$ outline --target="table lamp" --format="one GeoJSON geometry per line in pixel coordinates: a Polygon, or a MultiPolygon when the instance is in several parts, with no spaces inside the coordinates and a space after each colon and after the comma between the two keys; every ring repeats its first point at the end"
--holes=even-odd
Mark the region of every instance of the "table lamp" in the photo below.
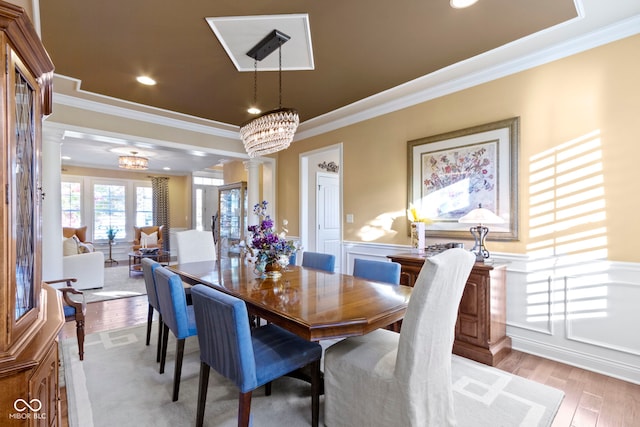
{"type": "Polygon", "coordinates": [[[457,221],[460,223],[468,223],[479,224],[476,226],[471,226],[470,231],[475,240],[474,247],[470,250],[476,254],[476,262],[482,262],[490,256],[489,252],[486,248],[484,242],[489,230],[490,229],[482,224],[495,224],[504,223],[504,219],[498,216],[489,210],[484,208],[479,203],[478,208],[472,210],[457,221]]]}

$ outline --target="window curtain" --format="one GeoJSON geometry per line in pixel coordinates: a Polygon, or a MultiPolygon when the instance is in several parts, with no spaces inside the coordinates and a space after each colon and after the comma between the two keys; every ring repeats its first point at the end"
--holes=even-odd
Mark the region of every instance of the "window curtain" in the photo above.
{"type": "Polygon", "coordinates": [[[164,225],[163,232],[163,250],[169,252],[170,250],[170,243],[169,198],[169,177],[151,177],[152,187],[153,223],[156,225],[164,225]]]}

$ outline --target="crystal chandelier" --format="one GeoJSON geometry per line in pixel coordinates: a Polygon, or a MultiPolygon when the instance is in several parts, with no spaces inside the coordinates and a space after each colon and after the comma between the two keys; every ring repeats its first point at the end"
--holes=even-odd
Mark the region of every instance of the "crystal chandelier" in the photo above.
{"type": "Polygon", "coordinates": [[[289,147],[299,123],[299,117],[296,109],[282,108],[282,59],[281,48],[282,44],[291,38],[285,34],[275,30],[266,37],[246,54],[254,59],[254,103],[257,97],[257,61],[262,60],[277,48],[279,52],[279,108],[265,113],[243,124],[240,128],[240,135],[248,155],[252,158],[283,150],[289,147]]]}
{"type": "Polygon", "coordinates": [[[144,157],[137,156],[138,152],[132,152],[131,155],[125,155],[119,156],[119,160],[118,164],[120,168],[136,170],[144,170],[148,169],[148,158],[144,157]]]}

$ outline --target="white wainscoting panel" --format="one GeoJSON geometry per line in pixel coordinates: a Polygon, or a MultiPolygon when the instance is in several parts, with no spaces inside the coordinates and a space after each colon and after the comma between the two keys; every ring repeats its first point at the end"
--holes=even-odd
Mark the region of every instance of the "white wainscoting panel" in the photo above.
{"type": "Polygon", "coordinates": [[[381,261],[390,261],[387,257],[388,255],[411,252],[411,248],[408,246],[398,245],[352,242],[345,241],[343,244],[343,254],[342,273],[351,275],[353,272],[354,259],[358,258],[381,261]]]}

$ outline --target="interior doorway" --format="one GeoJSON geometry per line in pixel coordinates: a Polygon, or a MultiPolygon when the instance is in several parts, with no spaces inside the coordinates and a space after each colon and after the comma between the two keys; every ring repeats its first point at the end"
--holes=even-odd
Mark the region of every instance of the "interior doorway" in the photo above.
{"type": "Polygon", "coordinates": [[[192,213],[193,211],[192,226],[193,229],[210,231],[212,230],[212,217],[218,212],[218,186],[223,184],[223,180],[219,178],[197,176],[193,176],[193,199],[192,213]]]}
{"type": "Polygon", "coordinates": [[[342,162],[342,143],[324,148],[300,154],[300,239],[304,250],[328,253],[333,253],[336,257],[335,272],[342,272],[342,170],[340,166],[342,162]]]}

